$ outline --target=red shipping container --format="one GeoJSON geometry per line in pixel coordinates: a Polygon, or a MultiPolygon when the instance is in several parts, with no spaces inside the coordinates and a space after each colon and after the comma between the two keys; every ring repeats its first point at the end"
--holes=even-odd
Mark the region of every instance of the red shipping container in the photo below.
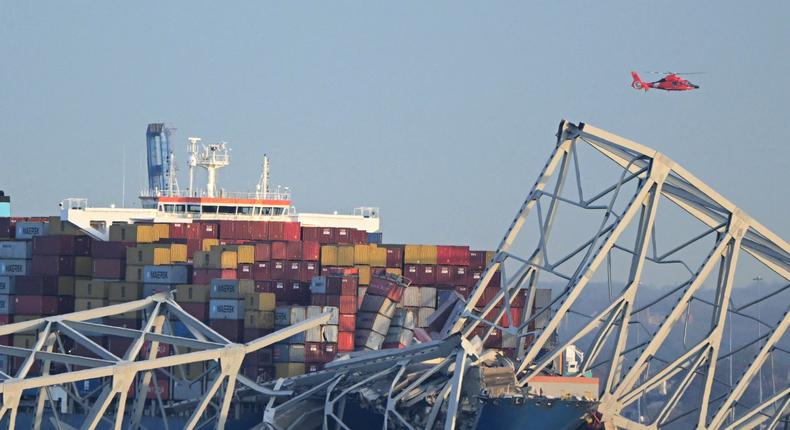
{"type": "Polygon", "coordinates": [[[29,275],[15,276],[15,294],[22,295],[49,295],[54,296],[58,294],[58,280],[57,276],[29,275]]]}
{"type": "Polygon", "coordinates": [[[396,282],[387,278],[373,276],[370,281],[366,294],[374,295],[377,296],[388,297],[394,290],[401,289],[401,286],[396,282]]]}
{"type": "Polygon", "coordinates": [[[263,292],[268,293],[273,293],[274,291],[273,285],[272,281],[266,280],[256,280],[255,283],[255,292],[259,293],[263,292]]]}
{"type": "Polygon", "coordinates": [[[237,279],[254,279],[254,265],[250,264],[239,264],[236,271],[237,273],[237,279]]]}
{"type": "Polygon", "coordinates": [[[286,261],[272,261],[270,267],[271,275],[272,279],[281,280],[286,280],[285,275],[286,261]]]}
{"type": "Polygon", "coordinates": [[[187,255],[190,262],[195,253],[202,250],[202,241],[197,239],[186,239],[187,251],[187,255]]]}
{"type": "MultiPolygon", "coordinates": [[[[167,356],[172,355],[172,348],[170,344],[159,342],[156,350],[156,354],[154,358],[166,357],[167,356]]],[[[139,354],[140,357],[148,358],[149,351],[151,347],[151,342],[149,341],[144,342],[139,354]]]]}
{"type": "Polygon", "coordinates": [[[458,285],[456,286],[455,287],[455,291],[461,295],[464,299],[468,299],[471,289],[469,286],[465,285],[458,285]]]}
{"type": "Polygon", "coordinates": [[[250,239],[258,241],[259,240],[268,240],[268,223],[264,221],[258,221],[256,222],[251,222],[250,227],[250,239]]]}
{"type": "Polygon", "coordinates": [[[421,285],[432,285],[436,284],[436,266],[430,265],[423,265],[419,266],[419,273],[418,277],[421,285]]]}
{"type": "Polygon", "coordinates": [[[301,265],[299,261],[287,261],[285,264],[285,280],[300,281],[301,269],[301,265]]]}
{"type": "Polygon", "coordinates": [[[310,303],[313,306],[327,306],[326,303],[326,295],[322,294],[311,294],[310,303]]]}
{"type": "Polygon", "coordinates": [[[368,243],[368,238],[367,231],[355,229],[352,229],[352,242],[355,244],[364,244],[368,243]]]}
{"type": "Polygon", "coordinates": [[[237,279],[237,273],[235,269],[221,269],[223,270],[219,270],[219,274],[218,278],[223,279],[237,279]]]}
{"type": "Polygon", "coordinates": [[[450,265],[452,260],[452,247],[448,246],[440,246],[442,245],[436,247],[437,253],[437,263],[441,265],[450,265]]]}
{"type": "Polygon", "coordinates": [[[202,321],[208,321],[209,317],[209,307],[207,303],[178,303],[187,313],[202,321]]]}
{"type": "Polygon", "coordinates": [[[349,244],[353,243],[350,231],[352,229],[346,228],[336,228],[335,239],[336,243],[341,244],[349,244]]]}
{"type": "Polygon", "coordinates": [[[321,227],[319,230],[319,235],[318,239],[321,244],[331,244],[336,243],[336,229],[331,227],[321,227]]]}
{"type": "Polygon", "coordinates": [[[451,258],[449,264],[457,266],[469,266],[470,262],[470,251],[468,246],[452,246],[451,249],[451,258]]]}
{"type": "Polygon", "coordinates": [[[436,266],[436,285],[451,285],[455,284],[455,271],[453,267],[446,265],[436,266]]]}
{"type": "Polygon", "coordinates": [[[326,306],[331,306],[338,307],[339,309],[341,302],[340,297],[342,296],[338,295],[325,295],[326,302],[326,306]]]}
{"type": "Polygon", "coordinates": [[[301,227],[299,222],[285,222],[283,227],[284,235],[284,240],[293,241],[301,241],[301,227]]]}
{"type": "Polygon", "coordinates": [[[322,344],[323,354],[322,360],[326,363],[331,362],[336,357],[337,353],[337,344],[330,342],[326,342],[322,344]]]}
{"type": "Polygon", "coordinates": [[[256,280],[268,280],[272,279],[271,274],[271,262],[267,261],[260,262],[256,262],[253,267],[253,278],[256,280]]]}
{"type": "Polygon", "coordinates": [[[219,221],[219,232],[218,239],[235,239],[236,235],[235,234],[235,222],[228,220],[226,221],[219,221]]]}
{"type": "Polygon", "coordinates": [[[273,221],[269,222],[268,229],[268,239],[271,240],[281,241],[285,240],[285,229],[284,224],[286,223],[273,221]]]}
{"type": "Polygon", "coordinates": [[[73,256],[59,256],[35,255],[32,261],[31,273],[41,275],[74,275],[75,261],[73,256]]]}
{"type": "Polygon", "coordinates": [[[55,315],[58,311],[58,297],[55,296],[16,295],[14,299],[15,304],[14,306],[15,314],[20,315],[38,315],[42,316],[49,315],[55,315]]]}
{"type": "Polygon", "coordinates": [[[168,223],[168,228],[169,238],[184,239],[188,238],[188,231],[191,224],[183,223],[168,223]]]}
{"type": "Polygon", "coordinates": [[[354,351],[354,332],[339,332],[338,335],[337,352],[350,352],[354,351]]]}
{"type": "MultiPolygon", "coordinates": [[[[456,266],[450,268],[453,272],[451,285],[467,285],[469,281],[470,273],[469,268],[465,266],[456,266]]],[[[438,274],[437,279],[438,281],[438,274]]]]}
{"type": "MultiPolygon", "coordinates": [[[[153,378],[151,378],[146,397],[148,399],[155,399],[160,398],[164,401],[170,400],[170,380],[165,377],[160,371],[157,375],[157,380],[155,385],[153,378]],[[156,395],[158,391],[159,396],[156,395]]],[[[137,392],[136,388],[138,382],[134,382],[130,387],[127,397],[131,399],[135,397],[137,392]]]]}
{"type": "Polygon", "coordinates": [[[354,332],[355,330],[356,317],[355,314],[339,314],[339,331],[354,332]]]}
{"type": "Polygon", "coordinates": [[[306,261],[301,263],[300,275],[299,276],[299,281],[307,283],[311,282],[313,277],[318,276],[320,272],[319,269],[319,263],[311,261],[306,261]]]}
{"type": "Polygon", "coordinates": [[[319,261],[320,257],[320,243],[317,241],[302,241],[302,255],[301,259],[307,261],[319,261]]]}
{"type": "Polygon", "coordinates": [[[319,242],[319,227],[302,227],[301,230],[302,241],[314,241],[319,242]]]}
{"type": "Polygon", "coordinates": [[[92,263],[92,278],[120,280],[124,278],[125,274],[125,260],[115,259],[93,258],[92,263]]]}
{"type": "Polygon", "coordinates": [[[387,252],[386,261],[386,266],[389,268],[399,268],[403,267],[403,248],[396,246],[389,246],[385,248],[387,252]]]}
{"type": "Polygon", "coordinates": [[[469,251],[469,265],[471,270],[475,270],[479,271],[485,268],[486,264],[487,264],[486,259],[486,251],[469,251]]]}
{"type": "Polygon", "coordinates": [[[420,284],[421,276],[420,265],[405,265],[403,271],[403,277],[407,278],[412,284],[416,285],[420,284]]]}
{"type": "Polygon", "coordinates": [[[221,274],[222,270],[218,269],[194,269],[192,278],[194,284],[210,284],[211,280],[214,279],[221,278],[221,274]]]}
{"type": "Polygon", "coordinates": [[[359,276],[359,270],[355,268],[343,267],[331,267],[323,266],[321,269],[321,276],[359,276]]]}
{"type": "Polygon", "coordinates": [[[219,238],[219,224],[215,223],[203,222],[199,222],[196,229],[189,232],[195,236],[193,237],[188,237],[191,239],[201,239],[199,240],[210,238],[216,239],[219,238]]]}
{"type": "Polygon", "coordinates": [[[302,241],[287,241],[286,244],[286,260],[302,260],[302,241]]]}
{"type": "MultiPolygon", "coordinates": [[[[355,314],[357,310],[357,295],[348,295],[346,296],[340,296],[339,303],[339,314],[355,314]]],[[[327,304],[331,307],[332,305],[327,304]]]]}
{"type": "Polygon", "coordinates": [[[133,246],[133,244],[122,242],[107,242],[95,240],[91,242],[91,255],[95,258],[121,259],[125,259],[127,247],[133,246]]]}
{"type": "Polygon", "coordinates": [[[305,362],[323,362],[323,348],[321,342],[305,342],[304,355],[305,353],[305,362]]]}
{"type": "Polygon", "coordinates": [[[232,342],[241,342],[243,335],[243,320],[210,320],[209,325],[211,328],[232,342]]]}
{"type": "Polygon", "coordinates": [[[526,304],[526,293],[528,293],[524,290],[520,290],[516,295],[511,304],[511,307],[516,308],[523,308],[526,304]]]}
{"type": "Polygon", "coordinates": [[[276,241],[271,243],[271,260],[286,260],[288,255],[287,250],[287,243],[282,241],[276,241]]]}
{"type": "Polygon", "coordinates": [[[252,226],[253,222],[249,221],[236,221],[234,228],[234,238],[237,240],[252,240],[252,226]]]}
{"type": "Polygon", "coordinates": [[[255,261],[265,262],[271,260],[272,251],[270,243],[255,243],[255,261]]]}

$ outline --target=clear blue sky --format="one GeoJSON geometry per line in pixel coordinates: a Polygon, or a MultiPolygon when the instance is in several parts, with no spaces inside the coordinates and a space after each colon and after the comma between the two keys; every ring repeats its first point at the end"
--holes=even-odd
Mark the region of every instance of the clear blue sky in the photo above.
{"type": "Polygon", "coordinates": [[[666,153],[783,237],[790,238],[789,148],[783,129],[790,115],[787,79],[790,74],[790,3],[786,2],[397,2],[386,3],[352,2],[20,2],[1,1],[0,6],[0,187],[12,195],[14,215],[54,214],[61,198],[84,195],[94,204],[121,203],[121,153],[126,152],[127,199],[144,186],[145,124],[162,121],[177,127],[176,146],[183,167],[186,136],[231,142],[234,167],[219,174],[222,187],[237,190],[250,190],[258,179],[261,155],[270,154],[273,181],[293,188],[296,208],[303,211],[348,211],[363,204],[381,207],[385,237],[390,242],[469,243],[476,247],[494,247],[550,152],[559,119],[583,121],[633,139],[666,153]],[[636,92],[629,87],[629,70],[708,71],[692,79],[703,88],[691,93],[636,92]]]}

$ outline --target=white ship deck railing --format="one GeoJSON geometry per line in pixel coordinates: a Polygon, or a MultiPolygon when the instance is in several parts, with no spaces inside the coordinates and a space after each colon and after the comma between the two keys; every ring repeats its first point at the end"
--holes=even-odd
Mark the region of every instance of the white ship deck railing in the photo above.
{"type": "MultiPolygon", "coordinates": [[[[253,199],[264,200],[291,200],[291,195],[290,191],[267,192],[268,193],[258,192],[230,192],[223,190],[219,190],[214,197],[219,198],[253,199]]],[[[156,190],[145,190],[140,193],[140,197],[145,198],[172,197],[197,198],[207,198],[208,196],[205,190],[195,191],[178,191],[156,190]]]]}

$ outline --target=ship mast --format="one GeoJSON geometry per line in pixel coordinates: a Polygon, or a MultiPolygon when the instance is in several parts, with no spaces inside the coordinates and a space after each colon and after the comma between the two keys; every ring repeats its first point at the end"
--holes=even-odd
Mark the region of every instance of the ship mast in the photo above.
{"type": "Polygon", "coordinates": [[[265,198],[269,191],[269,160],[265,153],[262,164],[262,171],[260,180],[258,185],[256,186],[257,190],[257,198],[265,198]]]}
{"type": "Polygon", "coordinates": [[[194,168],[197,164],[197,143],[201,141],[202,139],[198,137],[189,137],[188,149],[189,157],[188,163],[189,167],[189,180],[188,195],[192,198],[194,191],[193,184],[194,172],[194,168]]]}

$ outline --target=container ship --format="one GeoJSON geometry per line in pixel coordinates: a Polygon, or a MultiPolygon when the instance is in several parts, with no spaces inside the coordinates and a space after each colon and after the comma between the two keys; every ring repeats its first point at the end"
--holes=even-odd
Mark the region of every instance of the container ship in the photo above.
{"type": "MultiPolygon", "coordinates": [[[[296,212],[289,188],[269,186],[269,160],[264,156],[260,180],[253,193],[228,192],[218,186],[218,170],[231,164],[227,144],[202,144],[200,138],[188,138],[188,186],[182,191],[177,180],[171,131],[163,124],[150,124],[147,129],[148,189],[140,195],[140,208],[90,207],[86,198],[63,199],[58,217],[11,217],[11,196],[0,193],[0,325],[37,321],[55,316],[125,304],[163,293],[170,294],[184,311],[232,343],[246,343],[328,312],[333,316],[328,321],[246,356],[238,374],[261,385],[292,377],[296,384],[306,383],[365,351],[398,351],[413,345],[429,344],[451,309],[466,300],[495,254],[461,245],[388,244],[383,241],[378,208],[361,206],[348,215],[296,212]],[[206,170],[206,188],[194,187],[194,169],[206,170]]],[[[480,406],[464,428],[591,428],[597,397],[597,379],[578,373],[576,352],[556,359],[553,374],[524,391],[492,370],[479,373],[480,406]]],[[[210,363],[193,363],[176,371],[156,371],[148,383],[141,420],[149,428],[160,428],[156,416],[170,416],[170,428],[184,427],[195,402],[211,390],[210,363]]],[[[41,328],[26,333],[0,336],[0,377],[54,374],[75,369],[34,363],[19,351],[40,346],[41,328]]],[[[89,407],[68,399],[96,400],[110,378],[93,378],[48,392],[47,398],[58,400],[48,408],[49,420],[79,426],[89,407]]],[[[60,346],[64,353],[90,357],[107,353],[122,358],[133,347],[132,339],[95,334],[88,344],[65,338],[60,346]]],[[[241,391],[233,403],[230,421],[240,428],[259,426],[266,403],[255,393],[241,391]]],[[[140,329],[147,316],[142,310],[101,317],[92,322],[122,329],[140,329]]],[[[495,330],[483,347],[496,351],[505,363],[517,355],[516,337],[495,330]]],[[[23,392],[16,424],[37,421],[31,411],[42,397],[30,389],[23,392]]],[[[511,303],[501,326],[519,327],[528,300],[523,295],[511,303]]],[[[478,306],[485,308],[501,288],[501,272],[492,273],[478,306]]],[[[171,344],[148,341],[142,352],[154,358],[168,357],[176,352],[171,344]]],[[[545,311],[551,304],[551,290],[540,289],[532,301],[532,313],[545,311]]],[[[176,320],[165,323],[172,336],[190,336],[190,327],[176,320]]],[[[367,428],[368,420],[382,420],[374,411],[359,409],[356,428],[367,428]]],[[[540,330],[551,315],[547,313],[529,327],[540,330]]]]}

